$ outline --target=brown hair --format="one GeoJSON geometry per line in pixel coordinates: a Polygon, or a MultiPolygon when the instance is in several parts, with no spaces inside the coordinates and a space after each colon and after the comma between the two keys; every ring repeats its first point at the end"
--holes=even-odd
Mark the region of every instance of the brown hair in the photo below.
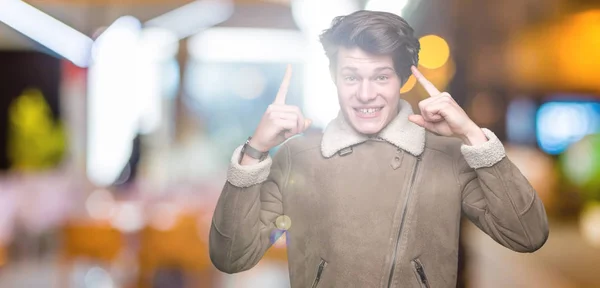
{"type": "Polygon", "coordinates": [[[353,48],[357,47],[368,53],[378,55],[391,55],[394,62],[394,69],[404,84],[412,73],[410,69],[411,65],[418,65],[418,55],[420,48],[420,44],[418,40],[414,35],[413,28],[401,17],[393,13],[374,11],[361,10],[345,16],[338,16],[333,20],[330,28],[324,31],[320,36],[320,41],[330,62],[330,70],[334,72],[337,64],[337,54],[340,47],[353,48]]]}

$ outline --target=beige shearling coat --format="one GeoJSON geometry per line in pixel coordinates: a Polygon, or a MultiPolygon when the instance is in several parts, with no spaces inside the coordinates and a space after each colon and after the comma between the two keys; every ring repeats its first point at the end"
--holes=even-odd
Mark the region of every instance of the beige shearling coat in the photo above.
{"type": "Polygon", "coordinates": [[[241,146],[234,152],[225,185],[216,207],[210,232],[210,258],[219,271],[234,273],[253,268],[271,245],[277,232],[276,219],[284,214],[292,221],[286,232],[291,288],[320,287],[455,287],[457,279],[458,245],[461,214],[466,217],[501,245],[518,252],[534,252],[545,243],[549,232],[545,209],[533,188],[515,165],[506,157],[503,145],[491,131],[483,129],[489,141],[477,146],[466,146],[459,139],[437,136],[407,120],[413,112],[408,102],[401,100],[399,115],[376,137],[370,138],[353,131],[341,114],[329,124],[322,135],[298,136],[284,143],[275,156],[255,165],[243,166],[238,164],[241,146]]]}

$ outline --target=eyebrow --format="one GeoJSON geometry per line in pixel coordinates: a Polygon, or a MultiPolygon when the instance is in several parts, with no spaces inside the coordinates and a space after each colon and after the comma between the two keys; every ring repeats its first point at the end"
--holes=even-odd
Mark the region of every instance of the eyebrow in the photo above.
{"type": "Polygon", "coordinates": [[[347,70],[353,71],[351,72],[356,72],[358,69],[355,67],[346,67],[348,66],[344,67],[340,70],[342,71],[347,70]]]}
{"type": "MultiPolygon", "coordinates": [[[[376,73],[386,70],[391,70],[392,72],[396,72],[395,71],[392,67],[388,66],[383,66],[385,67],[379,67],[374,70],[375,74],[376,73]]],[[[346,66],[341,69],[341,71],[348,70],[354,72],[356,72],[358,69],[355,67],[350,67],[346,66]]]]}
{"type": "Polygon", "coordinates": [[[392,70],[390,71],[395,72],[395,69],[391,68],[393,67],[386,66],[384,67],[380,67],[375,69],[374,71],[376,72],[380,72],[384,70],[392,70]]]}

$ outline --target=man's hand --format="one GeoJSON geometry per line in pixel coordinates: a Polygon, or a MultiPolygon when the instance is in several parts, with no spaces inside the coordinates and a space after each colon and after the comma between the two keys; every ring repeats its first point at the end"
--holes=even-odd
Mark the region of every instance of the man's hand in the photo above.
{"type": "Polygon", "coordinates": [[[273,103],[268,107],[255,131],[253,136],[249,144],[257,150],[265,152],[279,145],[292,136],[302,133],[308,129],[311,123],[310,119],[305,119],[299,107],[285,104],[287,94],[292,74],[291,66],[288,64],[285,75],[278,92],[273,103]]]}
{"type": "Polygon", "coordinates": [[[414,76],[425,89],[429,93],[430,97],[422,101],[420,101],[418,105],[422,115],[410,115],[408,120],[430,131],[443,136],[454,137],[460,138],[466,145],[475,145],[487,142],[487,138],[481,129],[470,119],[466,113],[455,101],[449,93],[445,92],[441,92],[429,81],[425,78],[415,66],[411,67],[414,76]]]}

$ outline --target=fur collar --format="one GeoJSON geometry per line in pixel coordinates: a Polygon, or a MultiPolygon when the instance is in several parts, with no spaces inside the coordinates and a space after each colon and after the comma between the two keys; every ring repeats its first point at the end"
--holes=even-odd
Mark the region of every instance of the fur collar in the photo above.
{"type": "MultiPolygon", "coordinates": [[[[419,155],[423,152],[425,144],[425,129],[409,121],[407,117],[413,113],[410,103],[400,98],[398,115],[380,132],[377,138],[384,140],[397,147],[406,151],[415,156],[419,155]]],[[[330,158],[341,150],[364,142],[372,138],[357,132],[346,122],[340,110],[337,117],[329,123],[324,132],[321,144],[321,152],[324,157],[330,158]]]]}

